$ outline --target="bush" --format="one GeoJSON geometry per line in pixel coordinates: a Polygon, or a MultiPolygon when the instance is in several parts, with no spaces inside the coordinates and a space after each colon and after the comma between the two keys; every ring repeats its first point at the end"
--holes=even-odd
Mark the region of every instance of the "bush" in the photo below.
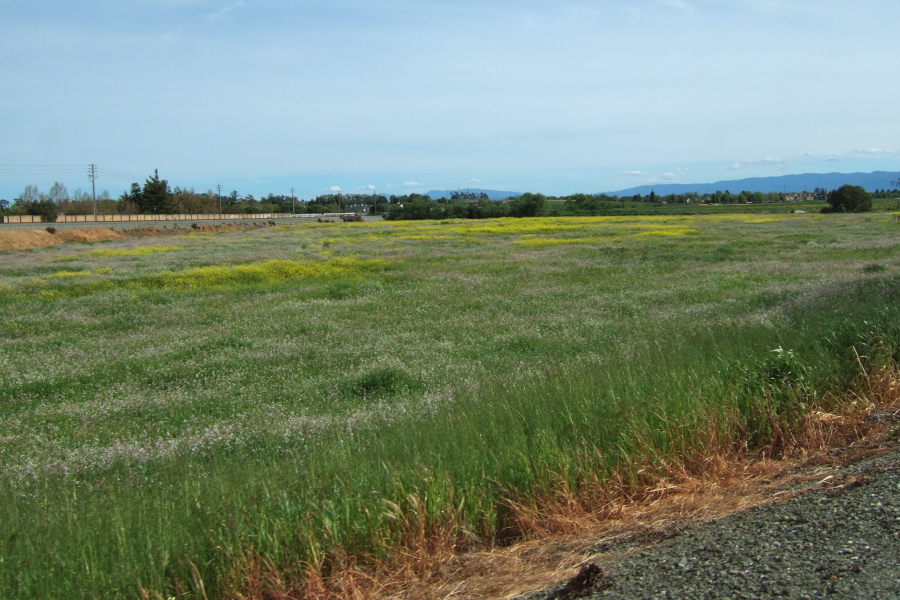
{"type": "Polygon", "coordinates": [[[422,389],[422,383],[416,378],[401,369],[387,367],[375,370],[343,383],[341,387],[344,395],[349,397],[364,398],[380,398],[389,397],[405,391],[418,391],[422,389]]]}
{"type": "Polygon", "coordinates": [[[47,198],[40,200],[23,204],[26,214],[34,216],[40,216],[43,222],[47,222],[51,223],[56,221],[57,217],[57,207],[55,203],[47,198]]]}
{"type": "Polygon", "coordinates": [[[57,231],[55,227],[49,226],[46,229],[47,232],[51,234],[55,234],[57,231]]]}

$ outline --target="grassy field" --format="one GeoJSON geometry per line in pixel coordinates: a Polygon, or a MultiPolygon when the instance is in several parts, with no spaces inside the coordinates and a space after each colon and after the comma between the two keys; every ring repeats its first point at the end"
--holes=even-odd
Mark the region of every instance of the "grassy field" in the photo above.
{"type": "Polygon", "coordinates": [[[900,221],[895,213],[858,215],[774,214],[514,219],[459,222],[314,223],[226,233],[202,233],[3,252],[0,280],[0,598],[219,598],[262,585],[287,589],[313,574],[329,574],[354,558],[362,565],[443,544],[461,549],[518,535],[515,506],[540,510],[563,492],[590,502],[612,480],[636,487],[717,443],[756,448],[769,444],[804,413],[851,384],[863,368],[896,358],[900,343],[900,221]]]}

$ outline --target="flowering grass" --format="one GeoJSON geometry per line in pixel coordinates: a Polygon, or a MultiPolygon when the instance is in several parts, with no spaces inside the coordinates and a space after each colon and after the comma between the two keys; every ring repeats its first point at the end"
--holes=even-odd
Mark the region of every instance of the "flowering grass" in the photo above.
{"type": "Polygon", "coordinates": [[[131,249],[101,249],[89,251],[88,254],[92,256],[109,256],[113,257],[124,256],[142,256],[153,253],[174,251],[183,249],[181,247],[173,246],[167,246],[155,245],[153,246],[148,246],[131,249]]]}
{"type": "Polygon", "coordinates": [[[181,272],[167,272],[145,275],[134,281],[135,285],[148,288],[177,289],[208,289],[235,286],[246,286],[305,279],[353,277],[384,269],[387,261],[380,259],[371,259],[363,260],[352,257],[340,257],[326,261],[294,261],[279,259],[272,259],[258,263],[221,266],[200,267],[181,272]]]}
{"type": "Polygon", "coordinates": [[[897,351],[900,222],[887,215],[809,215],[560,218],[451,222],[318,223],[179,238],[178,251],[140,251],[142,239],[4,253],[0,271],[0,597],[60,598],[179,597],[227,597],[247,584],[246,570],[258,560],[299,586],[309,565],[325,575],[349,555],[363,566],[412,547],[411,515],[419,515],[433,542],[464,549],[509,535],[511,502],[524,504],[562,489],[587,490],[616,478],[637,484],[716,435],[722,443],[761,445],[775,435],[771,423],[784,423],[858,375],[857,355],[874,363],[897,351]]]}
{"type": "Polygon", "coordinates": [[[91,274],[89,271],[81,271],[77,272],[69,271],[62,271],[46,275],[46,278],[70,278],[85,277],[91,274]]]}

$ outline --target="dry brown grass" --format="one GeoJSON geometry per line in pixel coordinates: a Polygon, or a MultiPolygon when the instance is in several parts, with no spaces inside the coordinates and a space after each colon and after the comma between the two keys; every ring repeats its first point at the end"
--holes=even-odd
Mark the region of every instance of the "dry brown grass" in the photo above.
{"type": "Polygon", "coordinates": [[[108,228],[98,227],[88,227],[86,228],[69,228],[57,230],[56,233],[51,233],[44,229],[20,229],[4,231],[0,231],[0,250],[20,250],[43,247],[68,242],[95,242],[121,239],[125,238],[121,233],[108,228]]]}
{"type": "Polygon", "coordinates": [[[816,487],[836,483],[830,474],[836,467],[889,451],[898,430],[896,424],[900,410],[900,369],[896,365],[871,373],[862,372],[853,391],[834,405],[843,407],[839,413],[811,412],[797,430],[778,439],[778,452],[766,447],[750,455],[737,439],[724,445],[715,431],[706,433],[709,444],[705,453],[673,458],[666,472],[645,471],[650,482],[606,481],[574,494],[562,480],[554,494],[511,505],[509,527],[519,538],[515,544],[459,552],[459,532],[451,514],[443,522],[428,522],[416,497],[407,498],[407,506],[393,511],[406,540],[395,556],[371,568],[360,568],[350,556],[329,565],[304,565],[300,568],[266,564],[258,559],[246,560],[235,572],[233,599],[247,600],[347,600],[402,599],[442,600],[509,599],[571,578],[583,564],[619,557],[676,534],[689,521],[708,521],[767,502],[785,499],[816,487]]]}
{"type": "Polygon", "coordinates": [[[267,227],[268,223],[241,223],[208,225],[203,223],[194,228],[186,226],[186,222],[177,222],[171,228],[148,226],[115,230],[104,227],[58,228],[55,233],[47,232],[47,226],[43,225],[39,228],[0,230],[0,250],[24,250],[49,246],[69,242],[97,242],[123,239],[133,237],[152,237],[172,235],[181,235],[195,231],[212,232],[252,229],[267,227]]]}

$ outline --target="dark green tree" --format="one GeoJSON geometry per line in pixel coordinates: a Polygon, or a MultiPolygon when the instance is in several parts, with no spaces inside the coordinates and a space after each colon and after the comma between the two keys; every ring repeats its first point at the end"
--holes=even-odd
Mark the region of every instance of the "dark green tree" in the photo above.
{"type": "Polygon", "coordinates": [[[829,205],[826,212],[866,212],[872,210],[872,197],[864,188],[847,184],[829,193],[827,199],[829,205]]]}
{"type": "Polygon", "coordinates": [[[126,191],[121,194],[119,198],[119,212],[122,214],[139,214],[142,212],[143,200],[143,194],[142,189],[139,183],[133,182],[130,187],[130,191],[126,191]]]}
{"type": "Polygon", "coordinates": [[[141,211],[144,213],[157,214],[170,214],[174,212],[173,196],[169,188],[167,180],[159,180],[158,170],[155,170],[153,176],[149,177],[145,182],[142,193],[141,211]]]}
{"type": "Polygon", "coordinates": [[[513,199],[509,203],[508,215],[514,217],[533,217],[542,215],[546,202],[546,197],[542,194],[525,193],[513,199]]]}

